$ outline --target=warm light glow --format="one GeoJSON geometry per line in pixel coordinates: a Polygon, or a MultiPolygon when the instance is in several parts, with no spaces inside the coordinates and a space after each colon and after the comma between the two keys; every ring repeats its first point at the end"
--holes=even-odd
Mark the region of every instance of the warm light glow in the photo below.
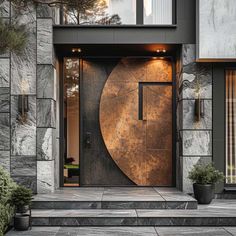
{"type": "Polygon", "coordinates": [[[81,49],[79,48],[73,48],[72,51],[73,53],[77,52],[80,53],[81,51],[81,49]]]}

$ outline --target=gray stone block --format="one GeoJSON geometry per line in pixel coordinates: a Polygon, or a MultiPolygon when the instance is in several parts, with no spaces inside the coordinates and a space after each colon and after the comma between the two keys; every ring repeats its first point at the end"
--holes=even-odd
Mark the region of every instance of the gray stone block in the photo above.
{"type": "Polygon", "coordinates": [[[210,100],[204,100],[204,108],[205,112],[204,117],[199,120],[201,121],[196,121],[195,114],[194,115],[195,104],[195,100],[182,100],[181,103],[182,101],[183,112],[182,110],[183,116],[183,129],[212,129],[212,101],[210,100]]]}
{"type": "Polygon", "coordinates": [[[18,111],[18,96],[12,96],[11,103],[11,151],[12,155],[29,156],[36,156],[36,96],[29,96],[29,110],[27,113],[27,117],[25,122],[22,122],[21,117],[18,111]]]}
{"type": "Polygon", "coordinates": [[[187,130],[183,130],[185,131],[181,131],[182,140],[183,150],[183,156],[210,156],[212,153],[212,133],[211,131],[193,130],[191,131],[187,130]]]}
{"type": "Polygon", "coordinates": [[[38,3],[37,6],[37,17],[43,18],[47,18],[52,17],[52,8],[50,7],[46,4],[42,4],[38,3]]]}
{"type": "Polygon", "coordinates": [[[38,19],[37,22],[37,63],[40,64],[53,64],[53,44],[52,40],[53,36],[52,35],[52,19],[38,19]]]}
{"type": "Polygon", "coordinates": [[[32,193],[37,193],[37,185],[36,176],[12,176],[13,180],[18,184],[26,187],[32,190],[34,192],[32,193]]]}
{"type": "Polygon", "coordinates": [[[54,161],[37,161],[37,192],[40,193],[49,193],[54,191],[54,161]]]}
{"type": "Polygon", "coordinates": [[[10,148],[10,120],[9,113],[0,113],[0,150],[9,150],[10,148]]]}
{"type": "Polygon", "coordinates": [[[14,176],[36,176],[36,157],[34,156],[11,156],[11,175],[14,176]]]}
{"type": "Polygon", "coordinates": [[[10,151],[0,151],[0,167],[1,165],[4,169],[10,173],[10,151]]]}
{"type": "Polygon", "coordinates": [[[10,5],[9,1],[5,0],[4,0],[0,2],[0,17],[10,17],[10,5]]]}
{"type": "Polygon", "coordinates": [[[56,139],[55,134],[55,130],[51,128],[37,128],[37,160],[42,160],[40,161],[47,160],[51,160],[55,159],[55,153],[54,151],[56,139]]]}
{"type": "Polygon", "coordinates": [[[41,128],[55,128],[56,126],[55,116],[56,112],[56,105],[54,100],[48,99],[37,99],[37,126],[41,128]]]}
{"type": "Polygon", "coordinates": [[[54,67],[51,65],[37,65],[37,98],[46,98],[55,99],[55,88],[54,71],[54,67]]]}
{"type": "Polygon", "coordinates": [[[10,102],[10,93],[9,95],[10,89],[8,88],[0,88],[0,112],[9,112],[10,102]]]}
{"type": "Polygon", "coordinates": [[[0,58],[0,87],[9,87],[10,73],[10,59],[8,58],[0,58]]]}
{"type": "Polygon", "coordinates": [[[12,8],[12,14],[20,24],[26,25],[26,30],[28,34],[28,39],[25,47],[23,51],[20,55],[12,54],[11,65],[11,93],[15,95],[18,94],[23,94],[21,93],[36,95],[36,11],[33,6],[28,8],[21,10],[21,14],[12,8]]]}

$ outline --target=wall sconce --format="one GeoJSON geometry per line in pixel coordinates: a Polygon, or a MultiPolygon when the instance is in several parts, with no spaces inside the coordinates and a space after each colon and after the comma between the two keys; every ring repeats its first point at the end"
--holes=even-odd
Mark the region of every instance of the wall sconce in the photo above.
{"type": "Polygon", "coordinates": [[[196,99],[195,100],[195,117],[196,121],[200,121],[201,118],[204,118],[205,113],[204,108],[204,100],[199,98],[198,98],[196,99]]]}
{"type": "Polygon", "coordinates": [[[18,95],[18,111],[20,115],[21,121],[24,122],[25,122],[27,117],[27,113],[29,110],[29,104],[28,95],[18,95]]]}

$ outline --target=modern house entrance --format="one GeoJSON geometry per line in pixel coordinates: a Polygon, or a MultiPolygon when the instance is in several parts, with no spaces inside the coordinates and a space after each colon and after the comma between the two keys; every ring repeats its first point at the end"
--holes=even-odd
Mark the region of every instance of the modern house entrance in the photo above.
{"type": "Polygon", "coordinates": [[[63,110],[61,120],[61,132],[63,143],[61,143],[61,186],[174,186],[175,174],[174,156],[175,150],[174,130],[175,126],[175,106],[174,65],[172,57],[128,57],[65,57],[63,61],[63,81],[61,90],[63,99],[61,106],[63,110]]]}

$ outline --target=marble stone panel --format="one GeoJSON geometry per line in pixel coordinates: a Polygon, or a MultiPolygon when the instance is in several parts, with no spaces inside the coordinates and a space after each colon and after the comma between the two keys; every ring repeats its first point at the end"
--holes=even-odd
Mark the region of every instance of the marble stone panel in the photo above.
{"type": "Polygon", "coordinates": [[[37,98],[48,98],[55,99],[55,89],[54,72],[54,67],[51,65],[37,65],[37,98]]]}
{"type": "Polygon", "coordinates": [[[36,95],[36,11],[34,7],[30,7],[26,9],[21,10],[20,14],[16,11],[13,6],[12,11],[12,17],[16,18],[19,23],[26,25],[26,30],[28,34],[28,38],[26,46],[21,54],[19,55],[12,53],[11,68],[11,93],[15,95],[24,93],[27,94],[31,94],[36,95]]]}
{"type": "Polygon", "coordinates": [[[212,65],[208,63],[201,64],[199,63],[191,63],[183,67],[182,82],[181,86],[180,87],[180,91],[182,95],[182,98],[196,98],[200,95],[200,98],[212,98],[212,65]],[[199,88],[199,93],[198,91],[199,88]]]}
{"type": "Polygon", "coordinates": [[[10,173],[10,151],[0,151],[0,167],[1,165],[4,169],[10,173]]]}
{"type": "Polygon", "coordinates": [[[183,112],[182,110],[183,116],[183,129],[212,129],[212,101],[210,100],[204,100],[204,110],[205,112],[204,117],[202,117],[200,121],[196,121],[194,110],[195,108],[195,100],[182,100],[181,103],[182,101],[183,112]]]}
{"type": "Polygon", "coordinates": [[[14,176],[36,176],[36,157],[34,156],[11,156],[11,175],[14,176]]]}
{"type": "Polygon", "coordinates": [[[56,105],[54,100],[50,99],[37,99],[37,126],[41,128],[55,128],[56,126],[55,113],[56,115],[56,105]]]}
{"type": "Polygon", "coordinates": [[[37,192],[40,193],[49,193],[54,191],[54,161],[37,161],[37,192]]]}
{"type": "Polygon", "coordinates": [[[10,102],[10,93],[9,95],[10,89],[8,88],[0,88],[0,112],[9,112],[10,102]]]}
{"type": "Polygon", "coordinates": [[[36,176],[12,176],[13,180],[18,184],[26,187],[31,189],[33,192],[34,193],[38,192],[37,191],[37,181],[36,176]]]}
{"type": "Polygon", "coordinates": [[[50,7],[46,4],[44,4],[38,3],[37,6],[37,17],[42,18],[48,18],[52,17],[52,8],[50,7]]]}
{"type": "Polygon", "coordinates": [[[22,121],[20,113],[18,111],[18,96],[12,96],[11,99],[11,151],[12,155],[29,156],[36,156],[36,96],[29,96],[29,110],[27,113],[26,121],[22,121]]]}
{"type": "Polygon", "coordinates": [[[47,160],[54,160],[55,158],[55,154],[54,150],[55,146],[54,146],[56,141],[55,130],[51,128],[37,128],[37,160],[42,160],[40,161],[47,160]]]}
{"type": "Polygon", "coordinates": [[[182,60],[183,66],[185,66],[189,64],[194,63],[196,60],[196,48],[195,44],[183,44],[182,49],[182,60]]]}
{"type": "Polygon", "coordinates": [[[179,74],[177,83],[179,88],[179,92],[180,98],[197,98],[199,93],[201,98],[211,98],[212,96],[212,65],[209,63],[196,63],[196,50],[195,45],[191,44],[184,44],[182,47],[182,53],[180,56],[180,61],[182,61],[182,73],[179,74]],[[200,90],[198,93],[197,91],[200,86],[200,90]]]}
{"type": "Polygon", "coordinates": [[[9,87],[10,73],[10,59],[8,58],[0,58],[0,87],[9,87]]]}
{"type": "Polygon", "coordinates": [[[38,19],[37,22],[37,63],[40,64],[53,64],[53,52],[52,33],[52,19],[38,19]]]}
{"type": "Polygon", "coordinates": [[[10,148],[10,120],[9,113],[0,113],[0,150],[9,150],[10,148]]]}
{"type": "Polygon", "coordinates": [[[207,1],[203,0],[199,0],[199,58],[202,59],[236,59],[236,22],[235,18],[236,12],[236,0],[211,0],[207,1]]]}
{"type": "Polygon", "coordinates": [[[212,161],[212,157],[211,156],[201,157],[192,157],[184,156],[186,157],[181,157],[180,159],[183,171],[183,181],[182,185],[183,187],[183,191],[187,193],[192,193],[193,191],[192,183],[188,177],[189,173],[189,171],[191,171],[194,165],[199,164],[207,164],[211,162],[212,161]]]}
{"type": "Polygon", "coordinates": [[[10,15],[10,5],[9,1],[5,0],[4,0],[0,2],[0,17],[9,17],[10,15]]]}
{"type": "Polygon", "coordinates": [[[184,156],[199,156],[197,155],[204,156],[208,156],[212,154],[212,132],[210,131],[195,130],[189,131],[190,130],[185,130],[180,132],[182,137],[183,153],[184,156]]]}

